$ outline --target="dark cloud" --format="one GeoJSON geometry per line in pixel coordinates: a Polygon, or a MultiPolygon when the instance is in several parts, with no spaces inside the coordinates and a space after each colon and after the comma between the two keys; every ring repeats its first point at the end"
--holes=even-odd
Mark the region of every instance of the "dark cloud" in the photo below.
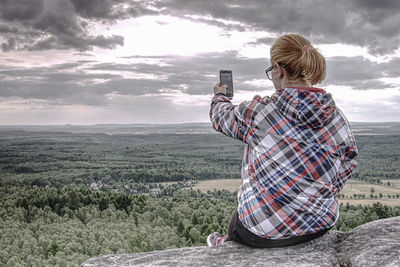
{"type": "MultiPolygon", "coordinates": [[[[229,53],[209,54],[202,55],[195,57],[160,57],[164,65],[141,63],[131,64],[95,63],[91,61],[72,62],[44,67],[18,68],[10,68],[0,66],[0,97],[20,97],[26,99],[41,99],[62,104],[107,105],[107,97],[110,93],[125,96],[142,96],[150,94],[162,97],[165,92],[172,91],[177,91],[194,96],[211,94],[213,85],[218,81],[218,68],[231,68],[234,73],[235,84],[239,90],[255,90],[260,89],[247,85],[245,82],[251,79],[264,79],[265,59],[246,59],[238,57],[234,51],[229,53]],[[127,72],[129,76],[124,76],[127,72]]],[[[152,57],[149,59],[154,60],[159,58],[152,57]]],[[[146,58],[137,57],[142,60],[146,58]]]]}
{"type": "Polygon", "coordinates": [[[24,22],[27,21],[31,21],[37,18],[42,11],[43,7],[44,0],[2,0],[0,3],[0,17],[6,21],[20,21],[24,22]]]}
{"type": "Polygon", "coordinates": [[[18,33],[18,31],[17,27],[11,27],[5,24],[0,24],[0,33],[18,33]]]}
{"type": "Polygon", "coordinates": [[[119,45],[123,46],[124,42],[124,38],[121,36],[117,35],[113,35],[110,37],[106,37],[102,35],[99,35],[93,38],[90,38],[87,40],[89,45],[105,48],[111,49],[117,47],[115,46],[119,45]]]}
{"type": "MultiPolygon", "coordinates": [[[[6,40],[4,48],[9,49],[66,49],[70,48],[82,51],[89,50],[95,46],[110,49],[122,44],[121,37],[89,36],[87,32],[88,21],[99,21],[103,23],[112,23],[117,20],[151,14],[167,14],[218,26],[228,29],[236,29],[240,31],[253,30],[264,30],[280,34],[287,32],[297,32],[305,35],[313,41],[323,43],[343,43],[363,46],[368,48],[369,52],[377,55],[390,54],[400,46],[400,32],[397,27],[400,23],[400,0],[384,0],[380,1],[364,0],[349,1],[345,0],[330,1],[316,0],[303,1],[287,0],[280,1],[270,0],[250,0],[245,2],[237,0],[230,1],[196,0],[141,1],[123,0],[4,0],[0,2],[0,31],[6,40]],[[15,38],[16,46],[10,46],[7,42],[11,37],[15,38]],[[11,36],[11,31],[15,35],[17,31],[20,36],[11,36]]],[[[270,44],[273,40],[269,38],[261,38],[253,42],[270,44]]]]}
{"type": "Polygon", "coordinates": [[[391,78],[398,77],[400,74],[399,67],[400,69],[400,60],[396,59],[386,63],[377,63],[363,58],[359,56],[360,57],[333,57],[327,59],[327,75],[326,79],[323,83],[323,85],[345,85],[353,87],[355,89],[367,90],[368,89],[386,89],[394,86],[381,81],[380,78],[391,78]]]}
{"type": "Polygon", "coordinates": [[[11,38],[13,37],[9,38],[7,42],[6,43],[2,43],[2,48],[4,52],[10,51],[11,50],[15,50],[16,48],[16,42],[15,38],[11,38]]]}
{"type": "Polygon", "coordinates": [[[252,45],[261,44],[259,43],[267,45],[272,45],[276,39],[271,37],[262,37],[264,38],[260,38],[254,41],[255,42],[251,42],[248,44],[252,45]]]}
{"type": "MultiPolygon", "coordinates": [[[[144,57],[136,57],[141,63],[120,64],[114,63],[97,63],[93,61],[84,61],[59,64],[47,67],[19,68],[12,68],[0,67],[0,97],[21,97],[27,99],[42,99],[65,104],[102,105],[107,105],[109,93],[124,96],[139,96],[152,95],[163,97],[163,92],[174,91],[180,91],[193,97],[210,94],[214,85],[218,80],[218,69],[233,69],[235,90],[254,91],[264,90],[268,91],[273,90],[273,85],[265,76],[268,59],[252,59],[242,58],[235,52],[227,52],[225,53],[212,53],[190,57],[150,57],[148,61],[154,63],[143,63],[144,57]],[[259,87],[249,82],[255,80],[264,81],[265,88],[259,87]],[[165,64],[159,65],[156,61],[161,61],[165,64]]],[[[320,87],[331,85],[343,85],[363,90],[372,89],[386,89],[393,86],[380,80],[383,77],[398,77],[400,68],[400,59],[391,62],[378,64],[362,58],[333,57],[327,59],[328,71],[327,79],[320,87]]]]}
{"type": "MultiPolygon", "coordinates": [[[[5,65],[0,65],[0,101],[17,98],[40,103],[46,103],[55,109],[59,107],[78,104],[103,109],[107,114],[110,108],[126,111],[127,117],[132,115],[159,122],[158,116],[167,122],[175,115],[180,121],[187,114],[202,113],[207,117],[207,108],[176,104],[173,100],[174,94],[178,92],[203,99],[212,92],[212,88],[218,81],[218,69],[233,69],[235,90],[254,91],[273,91],[273,83],[266,79],[264,71],[269,62],[269,58],[243,58],[235,51],[203,54],[190,57],[166,56],[133,56],[120,59],[126,64],[96,62],[96,55],[87,52],[96,47],[111,49],[124,44],[124,37],[116,35],[108,36],[103,34],[91,35],[88,28],[95,22],[108,26],[117,20],[151,14],[171,15],[231,30],[246,31],[260,30],[280,34],[286,32],[299,32],[319,43],[343,43],[364,46],[373,54],[389,54],[399,47],[400,42],[399,21],[400,1],[341,0],[335,1],[312,0],[306,1],[274,1],[270,0],[228,1],[169,0],[149,1],[118,0],[0,0],[0,41],[3,52],[14,50],[48,50],[55,49],[76,50],[71,54],[90,57],[92,61],[65,61],[61,64],[32,67],[14,67],[27,63],[21,58],[0,58],[5,65]],[[265,89],[256,85],[260,80],[265,89]]],[[[331,57],[327,59],[328,75],[321,88],[331,85],[342,85],[361,90],[390,88],[396,86],[384,82],[381,78],[396,78],[400,76],[400,59],[396,58],[388,62],[379,64],[360,57],[331,57]]],[[[271,45],[275,38],[261,36],[247,45],[265,44],[271,45]]],[[[399,103],[399,96],[393,96],[392,103],[399,103]]],[[[110,111],[110,122],[115,114],[110,111]]],[[[364,112],[366,107],[358,106],[364,112]]]]}
{"type": "Polygon", "coordinates": [[[327,75],[326,82],[333,84],[341,83],[348,83],[354,81],[366,80],[375,79],[382,77],[381,71],[378,72],[379,64],[372,62],[361,57],[355,57],[351,58],[347,57],[335,57],[327,59],[327,75]]]}
{"type": "Polygon", "coordinates": [[[88,21],[99,21],[103,23],[112,23],[119,19],[155,13],[147,8],[142,3],[134,1],[112,0],[88,0],[84,1],[76,0],[4,0],[0,2],[0,32],[3,38],[2,48],[4,52],[12,50],[37,50],[60,49],[74,49],[80,51],[86,51],[96,47],[111,49],[119,45],[123,45],[124,41],[122,36],[115,35],[111,36],[99,35],[93,36],[88,33],[88,21]]]}
{"type": "Polygon", "coordinates": [[[84,29],[80,23],[79,17],[74,14],[75,12],[73,5],[69,1],[63,0],[52,0],[50,1],[46,1],[44,7],[40,16],[34,21],[33,26],[34,28],[53,35],[57,35],[76,36],[83,33],[84,29]]]}
{"type": "MultiPolygon", "coordinates": [[[[218,73],[219,69],[232,69],[234,76],[235,88],[250,91],[259,90],[261,89],[247,84],[248,80],[259,79],[266,79],[265,72],[268,63],[268,59],[257,58],[253,59],[243,58],[238,56],[237,52],[231,51],[223,53],[209,53],[192,57],[160,57],[159,60],[166,64],[164,65],[142,63],[136,64],[114,64],[106,63],[98,64],[90,68],[90,70],[114,71],[119,72],[133,72],[146,75],[152,75],[157,78],[154,79],[131,81],[128,84],[145,88],[144,92],[154,92],[155,88],[157,93],[161,89],[179,90],[190,95],[203,95],[210,94],[212,88],[219,80],[218,73]]],[[[120,86],[111,86],[118,89],[120,86]]],[[[121,83],[127,82],[124,79],[121,83]]],[[[158,59],[152,57],[149,59],[158,59]]],[[[137,58],[143,59],[141,56],[137,58]]]]}
{"type": "MultiPolygon", "coordinates": [[[[245,2],[237,0],[233,1],[221,1],[207,0],[203,1],[191,0],[171,0],[167,1],[157,1],[156,6],[164,13],[179,16],[183,14],[210,16],[215,19],[221,19],[237,21],[249,26],[247,28],[263,30],[280,33],[289,32],[297,32],[305,35],[316,41],[326,43],[335,43],[339,42],[367,47],[372,54],[390,54],[400,46],[400,32],[398,28],[400,21],[400,2],[396,0],[373,1],[369,0],[346,1],[348,0],[328,1],[318,0],[302,1],[286,0],[282,1],[268,0],[250,0],[245,2]]],[[[240,30],[244,27],[227,24],[226,27],[232,29],[236,27],[240,30]]],[[[267,40],[259,40],[263,43],[267,40]]]]}
{"type": "Polygon", "coordinates": [[[86,18],[107,18],[112,17],[113,9],[113,1],[107,0],[87,0],[83,1],[79,0],[71,0],[71,2],[74,6],[77,13],[86,18]]]}
{"type": "Polygon", "coordinates": [[[137,17],[143,15],[153,14],[157,14],[156,12],[151,10],[146,7],[148,1],[144,1],[118,0],[84,0],[86,1],[78,0],[70,0],[74,6],[77,13],[80,16],[84,18],[104,20],[109,20],[122,19],[130,17],[137,17]]]}
{"type": "Polygon", "coordinates": [[[119,79],[120,75],[104,74],[92,74],[76,70],[75,67],[83,65],[78,63],[71,63],[67,64],[60,64],[49,67],[15,68],[0,68],[0,97],[19,97],[25,99],[39,99],[51,101],[58,104],[75,104],[98,105],[104,105],[104,94],[106,91],[100,86],[96,86],[98,80],[110,80],[119,79]]]}
{"type": "Polygon", "coordinates": [[[142,96],[148,94],[153,94],[160,95],[160,91],[166,89],[175,89],[175,83],[171,81],[163,79],[162,75],[167,75],[167,70],[162,68],[151,71],[151,67],[145,64],[141,64],[132,66],[119,64],[98,64],[93,67],[83,67],[93,62],[87,61],[53,65],[48,67],[16,68],[9,68],[0,66],[0,97],[19,97],[25,99],[39,99],[53,102],[55,104],[61,104],[65,105],[78,104],[96,106],[105,106],[108,102],[108,94],[116,94],[126,96],[142,96]],[[126,71],[135,71],[141,76],[137,78],[124,77],[119,73],[123,70],[126,71]],[[152,74],[147,79],[146,74],[152,74]]]}
{"type": "MultiPolygon", "coordinates": [[[[0,65],[0,100],[20,98],[37,103],[42,103],[57,110],[62,106],[81,105],[87,108],[104,111],[103,117],[110,111],[108,121],[113,122],[113,115],[130,121],[129,118],[139,118],[148,122],[170,122],[174,118],[178,121],[186,121],[207,119],[208,106],[201,105],[197,107],[192,105],[175,103],[175,93],[183,93],[194,99],[204,99],[204,95],[211,95],[214,84],[218,82],[218,70],[228,68],[233,70],[235,90],[254,91],[264,91],[267,95],[273,88],[272,82],[268,81],[264,72],[268,59],[251,59],[239,57],[236,51],[222,53],[211,53],[189,57],[155,56],[147,58],[142,56],[124,58],[125,64],[117,63],[105,63],[86,60],[52,65],[47,67],[13,68],[0,65]],[[248,82],[254,80],[264,80],[265,88],[260,87],[248,82]]],[[[327,59],[328,69],[328,75],[326,80],[320,87],[324,88],[328,85],[343,85],[350,86],[356,89],[382,89],[392,87],[378,79],[385,77],[398,77],[400,70],[400,58],[387,63],[378,64],[362,58],[333,57],[327,59]]],[[[352,107],[365,113],[369,109],[355,102],[352,107]]],[[[390,101],[398,104],[399,98],[395,96],[390,101]]],[[[366,115],[353,113],[363,119],[366,115]]]]}
{"type": "Polygon", "coordinates": [[[56,37],[52,36],[46,39],[37,42],[28,49],[31,50],[38,50],[61,49],[67,49],[73,47],[79,51],[85,51],[90,50],[93,46],[110,49],[114,48],[118,45],[124,45],[124,37],[117,35],[113,35],[110,37],[106,37],[102,35],[99,35],[95,37],[88,37],[84,38],[76,37],[72,37],[68,35],[61,35],[56,37]]]}

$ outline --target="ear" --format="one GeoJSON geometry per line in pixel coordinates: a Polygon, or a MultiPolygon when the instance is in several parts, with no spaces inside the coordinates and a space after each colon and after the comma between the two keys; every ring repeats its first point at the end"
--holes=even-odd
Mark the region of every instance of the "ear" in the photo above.
{"type": "Polygon", "coordinates": [[[279,79],[282,79],[284,76],[284,71],[282,67],[277,63],[274,63],[274,68],[277,72],[279,79]]]}

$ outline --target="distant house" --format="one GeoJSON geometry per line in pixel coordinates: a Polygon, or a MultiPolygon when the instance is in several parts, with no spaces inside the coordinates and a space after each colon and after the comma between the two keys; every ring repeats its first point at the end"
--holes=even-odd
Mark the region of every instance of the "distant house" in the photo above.
{"type": "Polygon", "coordinates": [[[92,190],[96,191],[105,186],[105,184],[104,184],[100,181],[98,182],[92,182],[90,186],[92,190]]]}
{"type": "Polygon", "coordinates": [[[152,188],[154,189],[150,189],[150,193],[154,196],[159,195],[161,193],[161,189],[157,188],[152,188]]]}
{"type": "Polygon", "coordinates": [[[188,187],[193,185],[194,182],[191,180],[189,180],[185,182],[185,186],[189,186],[188,187]]]}
{"type": "Polygon", "coordinates": [[[138,191],[135,189],[130,189],[130,193],[133,194],[138,194],[138,191]]]}
{"type": "Polygon", "coordinates": [[[90,186],[92,190],[98,190],[99,188],[98,184],[96,182],[92,182],[90,186]]]}

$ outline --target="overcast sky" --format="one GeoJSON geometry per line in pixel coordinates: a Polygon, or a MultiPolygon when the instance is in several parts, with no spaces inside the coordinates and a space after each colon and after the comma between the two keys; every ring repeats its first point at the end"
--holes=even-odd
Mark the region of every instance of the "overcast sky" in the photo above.
{"type": "Polygon", "coordinates": [[[338,105],[351,121],[400,121],[400,0],[341,0],[333,1],[265,0],[229,1],[207,0],[162,0],[158,1],[122,0],[0,0],[0,124],[67,124],[207,122],[212,89],[219,79],[218,69],[233,69],[235,95],[234,104],[251,99],[253,95],[271,95],[274,91],[272,83],[266,79],[264,69],[269,66],[269,49],[275,39],[285,33],[301,33],[327,58],[328,72],[326,80],[317,86],[331,92],[338,105]]]}

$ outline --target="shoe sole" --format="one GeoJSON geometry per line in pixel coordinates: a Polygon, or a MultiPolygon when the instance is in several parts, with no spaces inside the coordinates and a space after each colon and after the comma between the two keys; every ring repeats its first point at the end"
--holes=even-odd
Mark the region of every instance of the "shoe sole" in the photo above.
{"type": "Polygon", "coordinates": [[[211,246],[215,246],[211,243],[211,236],[210,234],[207,238],[207,242],[208,246],[213,247],[211,246]]]}

